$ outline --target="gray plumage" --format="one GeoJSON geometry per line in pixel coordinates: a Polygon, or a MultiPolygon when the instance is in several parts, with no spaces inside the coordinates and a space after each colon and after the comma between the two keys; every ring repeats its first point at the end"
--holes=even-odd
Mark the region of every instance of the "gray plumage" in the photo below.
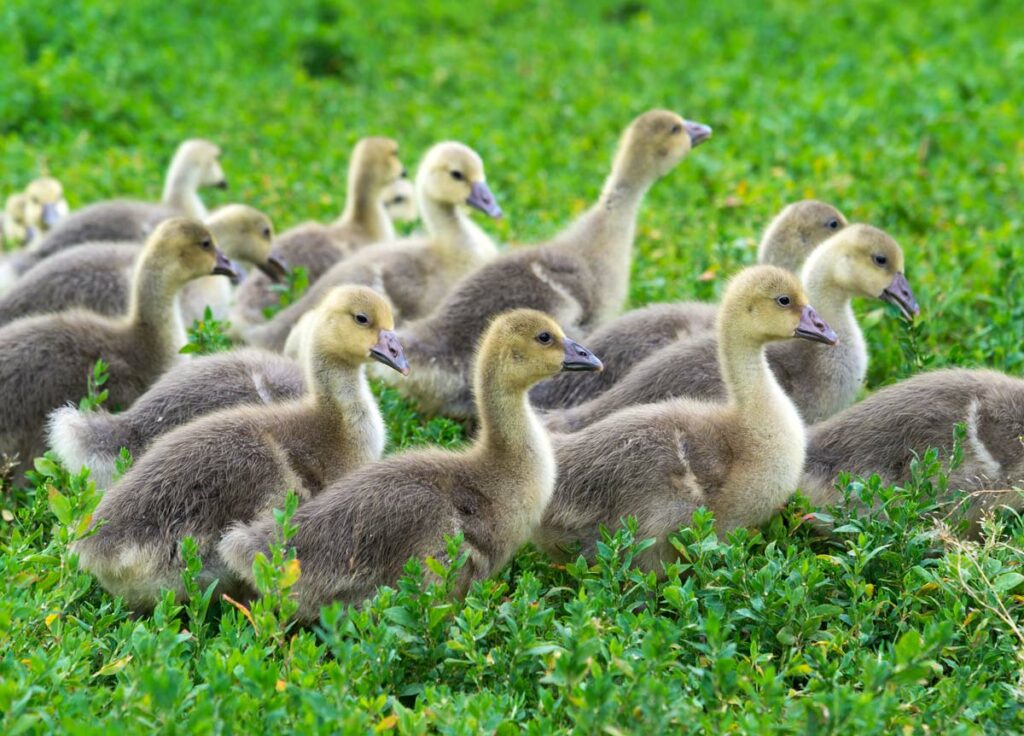
{"type": "Polygon", "coordinates": [[[372,349],[394,328],[389,309],[380,297],[367,289],[337,291],[321,309],[315,338],[307,354],[305,367],[311,392],[302,398],[274,405],[240,405],[201,417],[160,436],[136,464],[106,493],[95,511],[94,533],[74,545],[82,566],[94,574],[110,593],[123,596],[134,609],[150,609],[159,599],[161,589],[172,589],[182,596],[180,542],[185,535],[195,538],[204,561],[203,584],[219,578],[221,590],[237,596],[244,587],[221,562],[215,549],[221,535],[230,523],[250,521],[281,504],[289,488],[306,501],[356,467],[380,457],[385,439],[383,423],[366,381],[364,363],[371,359],[372,349]]]}
{"type": "Polygon", "coordinates": [[[426,235],[373,245],[338,263],[325,274],[298,300],[277,314],[266,324],[255,326],[244,332],[244,339],[251,344],[279,351],[283,350],[290,332],[306,313],[317,305],[326,293],[342,284],[360,284],[371,287],[388,298],[399,321],[420,317],[436,306],[461,278],[497,255],[497,250],[489,237],[473,223],[463,209],[464,204],[487,210],[475,197],[485,191],[490,216],[501,215],[487,187],[483,163],[473,150],[459,143],[445,142],[431,147],[418,170],[417,185],[426,235]],[[457,172],[461,178],[453,180],[451,172],[457,172]]]}
{"type": "MultiPolygon", "coordinates": [[[[292,522],[300,528],[293,540],[302,572],[296,587],[300,620],[315,621],[321,606],[334,600],[359,604],[380,585],[395,584],[407,559],[431,557],[447,562],[445,537],[462,533],[468,559],[457,580],[456,594],[462,595],[473,581],[493,574],[528,540],[550,497],[554,481],[554,459],[549,440],[526,399],[526,390],[536,381],[559,370],[574,343],[566,342],[559,327],[546,315],[524,309],[498,317],[483,339],[476,365],[476,385],[480,399],[481,433],[472,447],[459,453],[435,449],[406,453],[360,469],[299,508],[292,522]],[[546,332],[549,340],[542,345],[538,337],[546,332]]],[[[256,523],[231,529],[219,546],[220,554],[236,575],[251,581],[254,554],[266,550],[276,534],[273,519],[266,517],[256,523]]]]}
{"type": "MultiPolygon", "coordinates": [[[[381,197],[383,190],[403,175],[404,169],[398,157],[398,144],[392,138],[362,138],[353,149],[348,171],[348,193],[344,211],[333,223],[305,222],[283,233],[275,242],[273,254],[290,268],[303,267],[306,271],[310,285],[316,283],[331,267],[369,244],[394,240],[394,229],[381,197]]],[[[271,288],[272,282],[265,274],[251,273],[237,291],[231,322],[241,331],[266,321],[263,310],[277,304],[280,298],[271,288]]]]}
{"type": "Polygon", "coordinates": [[[131,276],[141,245],[133,243],[99,243],[74,246],[38,263],[21,276],[11,289],[0,295],[0,325],[4,325],[16,319],[30,315],[59,312],[78,307],[88,309],[102,315],[120,315],[127,311],[131,276]]]}
{"type": "MultiPolygon", "coordinates": [[[[592,560],[602,525],[614,530],[626,516],[636,516],[640,538],[653,538],[657,541],[636,560],[642,568],[660,572],[662,563],[678,557],[668,537],[691,520],[694,511],[703,505],[715,513],[720,534],[740,526],[756,526],[765,522],[795,490],[804,458],[805,431],[791,399],[784,394],[765,362],[764,347],[768,342],[792,337],[806,320],[815,320],[796,276],[778,267],[758,266],[739,273],[725,294],[717,327],[719,360],[727,387],[721,402],[682,399],[631,407],[610,416],[577,433],[554,437],[558,470],[555,492],[533,540],[552,556],[563,560],[575,547],[592,560]]],[[[815,339],[830,339],[827,325],[818,324],[815,339]]]]}
{"type": "Polygon", "coordinates": [[[1020,509],[1024,504],[1020,493],[1011,489],[1024,487],[1024,380],[988,370],[949,369],[923,373],[882,389],[841,413],[809,429],[807,460],[800,489],[818,506],[838,503],[843,497],[834,484],[840,471],[867,478],[877,473],[886,484],[909,482],[911,462],[930,448],[937,448],[946,463],[952,454],[954,426],[964,422],[968,434],[963,443],[963,464],[950,475],[949,488],[974,492],[967,511],[974,532],[983,513],[1001,504],[1020,509]]]}
{"type": "MultiPolygon", "coordinates": [[[[782,388],[792,397],[805,422],[812,423],[832,415],[854,402],[867,370],[867,348],[849,302],[856,296],[890,299],[888,287],[903,275],[904,259],[899,245],[883,231],[859,223],[845,228],[817,248],[804,267],[803,278],[809,297],[823,318],[834,328],[840,339],[839,346],[827,349],[805,341],[792,341],[766,346],[767,360],[782,388]],[[880,266],[875,259],[884,258],[880,266]]],[[[718,401],[725,397],[725,386],[719,369],[717,336],[711,333],[668,344],[635,366],[623,379],[596,397],[570,408],[553,411],[544,420],[552,431],[569,432],[579,430],[625,407],[681,397],[718,401]]]]}
{"type": "MultiPolygon", "coordinates": [[[[579,378],[561,374],[539,384],[531,393],[531,399],[539,408],[552,409],[574,406],[601,394],[624,376],[632,367],[657,350],[675,341],[713,329],[717,305],[700,302],[687,301],[671,304],[657,304],[631,311],[602,326],[587,336],[588,344],[601,356],[605,367],[604,371],[579,378]]],[[[834,206],[815,200],[803,200],[788,205],[772,221],[766,229],[758,249],[758,263],[778,266],[794,271],[800,267],[813,249],[847,225],[846,219],[834,206]]]]}
{"type": "Polygon", "coordinates": [[[636,118],[624,132],[612,169],[597,203],[548,244],[506,254],[462,280],[452,292],[429,316],[400,330],[410,358],[419,367],[411,379],[395,386],[427,412],[471,420],[474,409],[469,383],[473,347],[489,322],[497,314],[515,308],[538,309],[551,315],[572,335],[585,335],[617,314],[626,300],[637,214],[649,186],[676,166],[694,146],[710,135],[710,129],[663,110],[653,110],[636,118]]]}
{"type": "Polygon", "coordinates": [[[85,395],[95,362],[101,358],[109,365],[109,406],[127,407],[177,359],[184,335],[174,307],[175,296],[186,281],[211,273],[227,260],[215,249],[211,233],[198,222],[174,218],[159,226],[151,237],[136,268],[131,305],[125,317],[113,318],[82,310],[22,318],[0,329],[0,452],[20,458],[23,467],[44,451],[44,424],[47,413],[69,402],[76,402],[85,395]]]}
{"type": "Polygon", "coordinates": [[[84,413],[71,405],[51,413],[48,430],[49,444],[67,467],[73,470],[88,465],[93,480],[103,489],[110,485],[121,448],[126,448],[135,460],[140,459],[152,442],[161,435],[200,416],[242,404],[269,404],[298,398],[305,393],[305,382],[300,365],[274,353],[253,349],[243,349],[200,357],[182,364],[167,372],[125,411],[114,414],[102,409],[84,413]]]}

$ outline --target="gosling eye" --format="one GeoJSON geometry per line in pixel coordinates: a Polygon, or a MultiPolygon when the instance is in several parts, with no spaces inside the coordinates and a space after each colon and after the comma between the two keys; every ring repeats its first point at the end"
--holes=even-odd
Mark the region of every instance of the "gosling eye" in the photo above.
{"type": "Polygon", "coordinates": [[[672,135],[676,135],[682,132],[683,126],[679,123],[672,125],[668,132],[672,135]]]}
{"type": "Polygon", "coordinates": [[[552,343],[553,338],[550,333],[545,331],[538,334],[536,338],[539,343],[543,345],[548,345],[552,343]]]}
{"type": "Polygon", "coordinates": [[[404,179],[408,178],[408,173],[407,169],[403,167],[400,173],[399,178],[404,179]]]}
{"type": "Polygon", "coordinates": [[[206,238],[201,241],[200,246],[202,249],[208,251],[212,249],[213,247],[212,241],[208,238],[206,238]]]}
{"type": "Polygon", "coordinates": [[[405,202],[406,201],[406,197],[402,195],[396,195],[392,200],[392,204],[401,204],[405,202]]]}
{"type": "Polygon", "coordinates": [[[358,313],[354,315],[354,319],[356,323],[362,326],[368,325],[370,320],[366,314],[362,313],[358,313]]]}
{"type": "Polygon", "coordinates": [[[782,295],[777,297],[775,301],[780,307],[787,308],[791,306],[792,300],[790,296],[786,295],[782,295]]]}
{"type": "Polygon", "coordinates": [[[456,170],[452,170],[450,174],[452,178],[458,181],[463,181],[465,178],[463,172],[456,170]]]}
{"type": "Polygon", "coordinates": [[[271,229],[268,227],[264,227],[262,231],[262,236],[266,239],[270,239],[271,237],[271,229]]]}
{"type": "Polygon", "coordinates": [[[826,223],[826,227],[831,230],[838,230],[840,224],[838,219],[833,218],[826,223]]]}
{"type": "Polygon", "coordinates": [[[880,267],[884,267],[888,264],[888,259],[885,255],[879,254],[873,255],[873,260],[876,265],[880,267]]]}

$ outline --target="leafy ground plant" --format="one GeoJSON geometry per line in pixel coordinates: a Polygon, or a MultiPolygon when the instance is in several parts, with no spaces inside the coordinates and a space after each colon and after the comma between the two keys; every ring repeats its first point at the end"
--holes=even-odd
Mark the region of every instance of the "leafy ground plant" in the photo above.
{"type": "MultiPolygon", "coordinates": [[[[165,163],[180,139],[201,135],[220,143],[231,192],[203,192],[209,207],[240,200],[268,212],[279,232],[307,220],[331,221],[343,209],[345,170],[352,145],[363,134],[394,136],[407,166],[438,139],[462,139],[480,152],[506,218],[481,224],[501,243],[532,243],[550,237],[595,197],[624,123],[648,107],[665,106],[714,126],[715,137],[649,192],[638,226],[630,298],[634,306],[658,300],[717,298],[728,275],[754,259],[758,233],[775,211],[796,198],[815,197],[835,202],[851,219],[880,225],[900,240],[924,315],[911,327],[875,303],[856,304],[871,355],[866,392],[926,368],[981,365],[1018,374],[1024,362],[1021,101],[1024,97],[1019,3],[981,0],[928,3],[675,3],[663,0],[462,3],[334,0],[115,3],[110,0],[7,0],[0,9],[0,182],[7,193],[47,170],[62,179],[73,207],[110,196],[159,197],[165,163]]],[[[445,596],[449,559],[408,565],[405,577],[358,609],[331,605],[311,629],[292,625],[287,592],[302,576],[284,538],[262,571],[257,600],[227,602],[199,583],[200,561],[188,541],[181,547],[187,600],[164,599],[150,615],[133,616],[81,571],[69,545],[86,530],[99,495],[88,477],[43,458],[28,488],[5,486],[0,498],[0,733],[72,732],[468,733],[1018,733],[1023,731],[1024,523],[1009,512],[990,520],[978,542],[962,541],[942,499],[950,460],[923,454],[906,489],[887,487],[876,478],[845,478],[844,491],[873,511],[813,510],[797,499],[764,529],[719,536],[706,513],[676,535],[677,560],[660,580],[628,565],[645,542],[630,525],[605,538],[596,561],[556,565],[530,548],[458,603],[445,596]]],[[[429,423],[387,389],[376,388],[396,449],[423,443],[459,446],[464,430],[441,419],[429,423]]],[[[225,346],[207,318],[192,342],[200,353],[225,346]]],[[[297,273],[284,289],[293,297],[303,291],[297,273]]]]}

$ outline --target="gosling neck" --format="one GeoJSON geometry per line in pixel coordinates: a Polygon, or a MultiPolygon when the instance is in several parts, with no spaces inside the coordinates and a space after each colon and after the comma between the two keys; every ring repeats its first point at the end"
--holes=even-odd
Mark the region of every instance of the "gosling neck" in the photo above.
{"type": "Polygon", "coordinates": [[[162,204],[177,210],[194,219],[205,220],[209,214],[198,194],[199,184],[199,170],[187,160],[176,156],[172,162],[166,179],[162,197],[162,204]]]}
{"type": "Polygon", "coordinates": [[[550,441],[528,399],[527,389],[512,387],[501,373],[499,361],[495,363],[482,359],[474,382],[480,429],[476,447],[492,462],[503,467],[513,468],[518,475],[532,468],[542,466],[541,457],[552,452],[550,441]]]}
{"type": "Polygon", "coordinates": [[[393,241],[395,234],[392,223],[381,198],[383,188],[364,166],[357,165],[352,167],[348,177],[346,205],[342,213],[333,224],[334,228],[354,225],[364,230],[373,242],[393,241]]]}
{"type": "Polygon", "coordinates": [[[312,344],[306,363],[306,376],[314,401],[320,409],[338,418],[341,423],[347,425],[360,423],[369,411],[373,411],[374,405],[363,364],[353,365],[340,363],[316,351],[312,344]]]}
{"type": "MultiPolygon", "coordinates": [[[[839,336],[841,341],[848,335],[859,329],[853,313],[851,301],[853,295],[849,290],[838,283],[827,268],[822,268],[824,261],[817,259],[812,259],[802,273],[802,279],[809,301],[817,312],[839,336]]],[[[817,348],[821,346],[811,346],[817,348]]]]}
{"type": "Polygon", "coordinates": [[[129,326],[137,333],[140,349],[163,349],[176,351],[184,345],[186,339],[178,302],[178,294],[182,285],[169,279],[165,270],[155,266],[144,256],[139,260],[134,273],[127,319],[129,326]]]}
{"type": "Polygon", "coordinates": [[[490,239],[469,217],[461,208],[453,204],[422,196],[419,200],[421,218],[432,242],[438,245],[448,254],[463,258],[467,255],[485,258],[493,254],[495,249],[490,239]]]}
{"type": "Polygon", "coordinates": [[[619,157],[604,184],[598,200],[580,219],[574,229],[584,253],[588,256],[610,264],[608,270],[627,280],[630,272],[632,249],[640,206],[652,183],[649,179],[632,172],[619,157]]]}
{"type": "Polygon", "coordinates": [[[741,417],[763,417],[783,392],[767,363],[764,341],[720,327],[718,335],[718,356],[727,392],[729,404],[737,408],[741,417]]]}

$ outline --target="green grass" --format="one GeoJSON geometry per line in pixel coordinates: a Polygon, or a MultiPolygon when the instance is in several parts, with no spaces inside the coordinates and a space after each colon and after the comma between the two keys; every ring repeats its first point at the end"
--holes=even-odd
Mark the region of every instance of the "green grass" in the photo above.
{"type": "MultiPolygon", "coordinates": [[[[754,241],[771,215],[792,199],[812,196],[835,202],[850,218],[884,227],[902,243],[924,316],[911,332],[875,302],[858,305],[872,354],[870,389],[926,368],[958,363],[1024,373],[1024,241],[1022,233],[1024,10],[1015,2],[695,3],[643,0],[531,4],[298,0],[294,3],[8,0],[0,8],[0,188],[12,191],[46,168],[63,180],[73,207],[114,193],[158,198],[164,166],[178,140],[199,134],[223,144],[231,191],[206,196],[211,205],[241,200],[268,211],[278,230],[341,210],[348,150],[366,133],[395,136],[409,168],[432,141],[461,139],[480,151],[506,218],[486,226],[501,242],[534,242],[553,234],[597,194],[621,128],[643,109],[664,105],[715,127],[715,137],[652,190],[640,219],[632,302],[716,297],[726,275],[754,259],[754,241]]],[[[626,530],[609,540],[596,564],[558,567],[526,550],[497,579],[477,585],[463,604],[417,586],[418,570],[360,611],[328,610],[316,630],[288,629],[286,591],[292,573],[284,557],[265,571],[264,597],[247,611],[197,595],[184,609],[167,602],[151,616],[133,619],[76,567],[66,545],[96,499],[87,482],[42,462],[38,488],[4,492],[0,534],[0,732],[354,731],[645,732],[698,729],[760,733],[1014,732],[1024,730],[1024,524],[1004,516],[977,547],[937,536],[925,513],[945,475],[930,455],[907,490],[853,482],[851,492],[887,499],[890,517],[840,518],[836,540],[816,538],[796,502],[765,529],[717,540],[706,517],[679,534],[680,561],[660,583],[627,568],[638,542],[626,530]]],[[[381,397],[396,445],[462,440],[458,425],[426,422],[386,390],[381,397]]]]}

